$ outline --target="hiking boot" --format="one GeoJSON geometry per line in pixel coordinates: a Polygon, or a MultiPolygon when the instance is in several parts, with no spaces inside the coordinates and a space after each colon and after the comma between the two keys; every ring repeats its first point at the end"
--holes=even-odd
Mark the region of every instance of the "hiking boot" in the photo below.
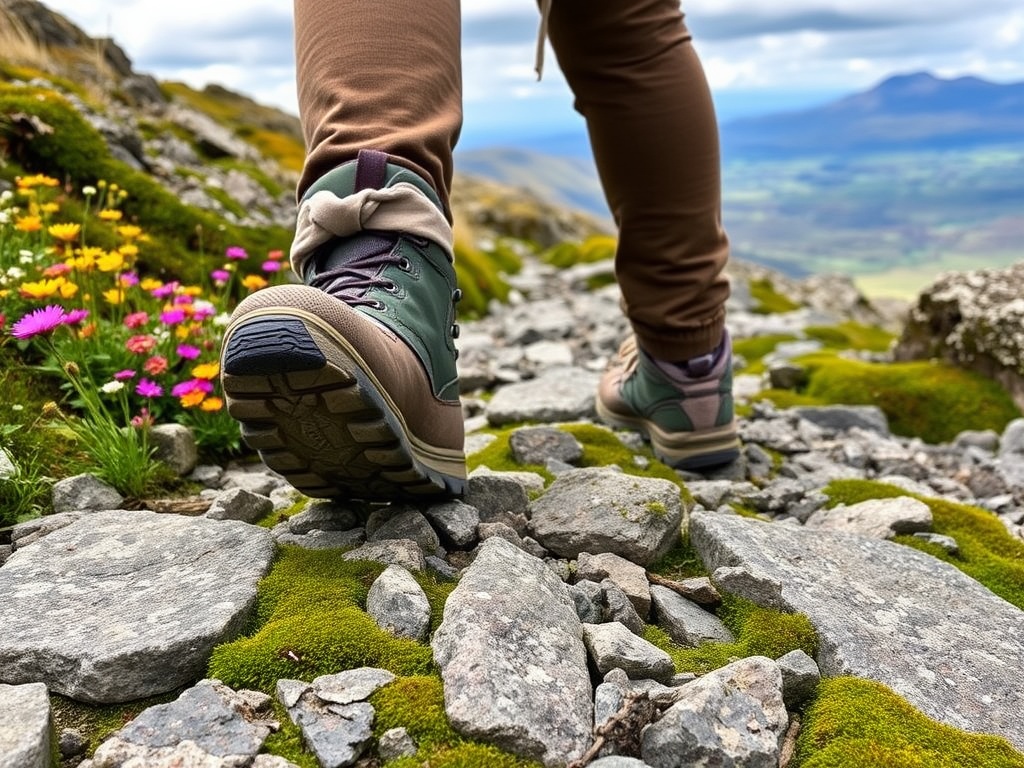
{"type": "Polygon", "coordinates": [[[242,436],[267,465],[308,496],[380,500],[418,500],[462,494],[465,482],[464,434],[455,360],[455,304],[460,297],[449,252],[437,242],[396,228],[362,230],[363,222],[393,221],[396,207],[389,208],[391,219],[373,218],[396,195],[405,195],[415,209],[428,200],[425,221],[435,214],[451,236],[435,193],[417,174],[388,162],[384,153],[363,151],[357,160],[334,169],[313,185],[304,198],[347,211],[300,265],[305,285],[274,286],[249,295],[235,310],[225,333],[222,355],[222,381],[229,413],[241,423],[242,436]],[[346,204],[356,202],[354,218],[346,204]],[[376,197],[362,208],[367,194],[376,197]]]}
{"type": "Polygon", "coordinates": [[[698,469],[727,463],[739,458],[739,443],[733,412],[731,344],[727,332],[718,350],[678,365],[658,363],[638,347],[635,337],[631,336],[621,345],[617,358],[612,361],[601,380],[596,404],[599,417],[612,426],[637,430],[650,440],[656,456],[668,465],[683,469],[698,469]]]}

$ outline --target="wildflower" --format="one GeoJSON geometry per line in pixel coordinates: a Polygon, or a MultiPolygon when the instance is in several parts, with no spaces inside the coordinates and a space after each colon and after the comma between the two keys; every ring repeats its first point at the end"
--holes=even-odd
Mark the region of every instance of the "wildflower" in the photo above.
{"type": "Polygon", "coordinates": [[[49,187],[55,187],[60,185],[59,180],[42,174],[36,174],[28,176],[16,178],[16,184],[19,190],[29,189],[40,186],[49,187]]]}
{"type": "Polygon", "coordinates": [[[85,309],[76,309],[68,312],[63,322],[66,325],[73,326],[78,325],[89,315],[89,311],[85,309]]]}
{"type": "Polygon", "coordinates": [[[19,263],[24,264],[33,264],[36,259],[34,252],[30,250],[26,249],[19,250],[19,263]]]}
{"type": "Polygon", "coordinates": [[[203,293],[203,289],[199,286],[191,285],[193,286],[185,286],[180,288],[180,291],[183,295],[191,297],[195,297],[199,296],[203,293]]]}
{"type": "Polygon", "coordinates": [[[66,262],[70,266],[75,270],[84,272],[92,270],[96,265],[97,259],[103,255],[104,251],[98,247],[90,246],[78,250],[76,256],[66,262]]]}
{"type": "Polygon", "coordinates": [[[192,315],[194,320],[201,321],[214,316],[216,313],[216,309],[213,305],[206,303],[195,306],[192,315]]]}
{"type": "Polygon", "coordinates": [[[154,278],[145,278],[140,281],[139,286],[141,290],[151,293],[162,286],[163,282],[154,278]]]}
{"type": "Polygon", "coordinates": [[[190,305],[194,303],[194,297],[189,293],[180,293],[173,298],[173,305],[190,305]]]}
{"type": "Polygon", "coordinates": [[[284,256],[284,252],[281,250],[272,250],[268,252],[267,257],[269,260],[279,261],[283,260],[284,256]]]}
{"type": "Polygon", "coordinates": [[[124,291],[119,288],[113,288],[105,291],[102,294],[105,300],[112,305],[118,305],[123,303],[125,296],[124,291]]]}
{"type": "Polygon", "coordinates": [[[18,339],[27,339],[34,336],[48,333],[62,324],[66,316],[65,310],[61,307],[56,305],[50,305],[31,312],[14,323],[11,329],[11,335],[18,339]]]}
{"type": "Polygon", "coordinates": [[[274,273],[279,271],[283,268],[280,262],[272,260],[266,260],[261,266],[262,271],[269,273],[274,273]]]}
{"type": "Polygon", "coordinates": [[[61,297],[65,299],[73,298],[78,292],[78,287],[77,285],[62,278],[58,278],[58,291],[61,297]]]}
{"type": "Polygon", "coordinates": [[[123,324],[130,329],[134,329],[143,326],[149,321],[149,317],[147,313],[142,311],[130,313],[124,317],[123,324]]]}
{"type": "Polygon", "coordinates": [[[120,275],[118,279],[120,284],[125,287],[131,287],[137,285],[139,282],[139,278],[137,274],[133,272],[125,272],[120,275]]]}
{"type": "Polygon", "coordinates": [[[28,233],[40,231],[42,228],[42,219],[38,216],[31,215],[27,216],[21,217],[15,221],[15,229],[19,231],[28,233]]]}
{"type": "Polygon", "coordinates": [[[248,275],[241,281],[243,286],[250,291],[256,291],[268,286],[268,281],[260,275],[251,274],[248,275]]]}
{"type": "Polygon", "coordinates": [[[99,390],[105,394],[114,394],[123,390],[125,386],[123,382],[115,380],[113,380],[102,385],[99,390]]]}
{"type": "Polygon", "coordinates": [[[61,263],[55,264],[48,267],[42,272],[45,277],[53,278],[62,276],[72,271],[72,267],[66,263],[61,263]]]}
{"type": "Polygon", "coordinates": [[[201,410],[208,412],[212,412],[220,410],[223,408],[223,400],[219,397],[208,397],[203,400],[200,405],[201,410]]]}
{"type": "Polygon", "coordinates": [[[207,394],[213,391],[213,386],[209,381],[197,379],[192,379],[180,383],[174,386],[171,393],[173,396],[178,397],[181,405],[186,408],[193,407],[200,404],[205,398],[207,394]]]}
{"type": "Polygon", "coordinates": [[[245,249],[239,246],[231,246],[226,249],[225,254],[226,258],[233,260],[244,260],[248,258],[248,255],[245,249]]]}
{"type": "Polygon", "coordinates": [[[212,323],[215,327],[226,327],[230,322],[231,314],[227,312],[222,312],[218,314],[213,318],[212,323]]]}
{"type": "Polygon", "coordinates": [[[161,313],[160,317],[160,321],[166,325],[175,325],[184,321],[185,319],[185,311],[181,309],[173,309],[161,313]]]}
{"type": "Polygon", "coordinates": [[[163,393],[163,388],[158,384],[148,379],[142,378],[136,386],[135,391],[139,396],[150,398],[160,397],[163,393]]]}
{"type": "Polygon", "coordinates": [[[219,269],[211,271],[210,276],[216,286],[221,287],[227,284],[230,278],[230,272],[222,269],[219,269]]]}
{"type": "Polygon", "coordinates": [[[82,192],[83,196],[87,197],[91,197],[97,195],[97,189],[93,186],[87,185],[82,188],[82,192]]]}
{"type": "Polygon", "coordinates": [[[27,273],[22,269],[20,267],[12,266],[5,273],[7,278],[14,280],[20,280],[24,278],[27,273]]]}
{"type": "Polygon", "coordinates": [[[133,240],[139,238],[142,234],[142,229],[138,226],[128,224],[130,225],[122,225],[117,227],[117,231],[120,236],[127,240],[133,240]]]}
{"type": "Polygon", "coordinates": [[[169,366],[166,357],[159,355],[156,355],[146,360],[143,366],[144,371],[149,374],[155,376],[159,375],[167,371],[169,366]]]}
{"type": "Polygon", "coordinates": [[[124,369],[114,373],[113,378],[118,381],[123,381],[132,379],[136,374],[135,370],[129,369],[124,369]]]}
{"type": "Polygon", "coordinates": [[[113,222],[121,220],[123,213],[119,210],[107,208],[102,210],[97,214],[101,220],[113,222]]]}
{"type": "Polygon", "coordinates": [[[44,299],[53,296],[58,290],[60,286],[57,278],[35,282],[27,282],[22,284],[19,288],[19,293],[23,298],[38,299],[44,299]]]}
{"type": "Polygon", "coordinates": [[[57,223],[48,227],[48,233],[56,239],[65,243],[70,243],[75,241],[78,237],[81,229],[81,225],[76,223],[57,223]]]}
{"type": "Polygon", "coordinates": [[[193,360],[199,357],[201,350],[193,345],[181,344],[176,348],[176,353],[181,359],[193,360]]]}
{"type": "Polygon", "coordinates": [[[125,345],[128,350],[135,354],[145,354],[150,352],[157,346],[157,339],[150,335],[136,335],[131,337],[127,340],[125,345]]]}
{"type": "Polygon", "coordinates": [[[113,252],[107,252],[97,259],[96,263],[99,270],[103,272],[113,272],[118,271],[124,267],[125,262],[123,254],[113,250],[113,252]]]}
{"type": "Polygon", "coordinates": [[[118,252],[122,254],[126,259],[130,259],[138,255],[139,251],[138,246],[128,243],[130,244],[124,244],[118,247],[118,252]]]}
{"type": "Polygon", "coordinates": [[[52,401],[48,401],[41,407],[41,415],[45,418],[51,419],[58,418],[62,415],[60,408],[56,402],[52,401]]]}
{"type": "Polygon", "coordinates": [[[39,206],[39,210],[43,213],[48,214],[52,214],[57,212],[61,209],[58,203],[52,202],[47,202],[39,206]]]}
{"type": "Polygon", "coordinates": [[[150,290],[150,294],[156,298],[166,298],[173,295],[177,290],[180,284],[177,280],[170,283],[162,284],[150,290]]]}
{"type": "Polygon", "coordinates": [[[219,373],[219,363],[215,362],[197,365],[191,370],[192,374],[196,379],[211,380],[215,378],[219,373]]]}
{"type": "Polygon", "coordinates": [[[80,374],[80,368],[77,363],[73,361],[69,361],[64,364],[63,369],[66,375],[70,377],[78,377],[80,374]]]}
{"type": "Polygon", "coordinates": [[[142,408],[138,415],[132,417],[131,422],[130,421],[132,427],[139,428],[149,427],[153,425],[154,421],[152,416],[147,408],[142,408]]]}

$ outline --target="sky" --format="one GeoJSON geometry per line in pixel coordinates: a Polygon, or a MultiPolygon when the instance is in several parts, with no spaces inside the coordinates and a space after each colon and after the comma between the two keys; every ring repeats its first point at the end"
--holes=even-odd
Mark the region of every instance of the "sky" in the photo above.
{"type": "MultiPolygon", "coordinates": [[[[1024,5],[1018,0],[785,0],[684,0],[683,10],[715,96],[720,120],[806,107],[870,87],[890,75],[927,70],[944,77],[975,75],[999,82],[1024,82],[1024,5]]],[[[291,3],[281,0],[44,0],[44,4],[68,17],[92,36],[111,36],[131,57],[136,70],[164,80],[182,80],[198,88],[214,82],[291,112],[296,113],[291,3]]],[[[578,130],[582,123],[571,107],[571,95],[549,48],[542,82],[537,82],[533,68],[538,19],[535,0],[462,0],[465,124],[462,145],[485,145],[525,131],[538,136],[578,130]]]]}

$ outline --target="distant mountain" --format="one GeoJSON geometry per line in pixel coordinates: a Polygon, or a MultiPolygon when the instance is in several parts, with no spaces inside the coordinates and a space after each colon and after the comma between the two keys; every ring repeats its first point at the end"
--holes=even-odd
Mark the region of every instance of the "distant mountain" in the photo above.
{"type": "Polygon", "coordinates": [[[999,84],[972,77],[940,79],[928,72],[890,77],[866,92],[855,94],[817,108],[732,121],[722,127],[723,151],[727,159],[809,156],[832,154],[859,154],[878,151],[964,149],[995,145],[1024,145],[1024,83],[999,84]]]}

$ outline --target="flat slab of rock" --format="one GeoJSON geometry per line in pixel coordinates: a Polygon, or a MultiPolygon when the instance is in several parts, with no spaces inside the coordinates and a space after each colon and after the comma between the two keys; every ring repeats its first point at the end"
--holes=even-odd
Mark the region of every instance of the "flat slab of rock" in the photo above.
{"type": "Polygon", "coordinates": [[[612,468],[599,467],[568,471],[557,477],[545,494],[532,503],[531,526],[534,537],[547,549],[562,557],[577,558],[582,551],[594,554],[611,552],[640,565],[648,565],[664,554],[679,540],[682,511],[679,487],[668,480],[627,475],[612,468]]]}
{"type": "Polygon", "coordinates": [[[928,531],[932,528],[933,517],[930,507],[920,500],[907,496],[867,500],[856,504],[818,510],[809,517],[805,524],[808,528],[813,528],[846,531],[880,539],[890,538],[896,535],[928,531]]]}
{"type": "Polygon", "coordinates": [[[955,568],[921,552],[889,542],[839,532],[816,531],[749,520],[741,517],[700,512],[691,517],[690,539],[709,570],[727,567],[733,572],[729,589],[755,602],[806,614],[816,628],[821,644],[818,660],[823,676],[853,675],[882,682],[929,716],[964,730],[1002,735],[1019,749],[1024,749],[1024,692],[1017,682],[1024,665],[1024,613],[955,568]],[[736,570],[746,571],[747,579],[735,578],[736,570]]]}
{"type": "Polygon", "coordinates": [[[110,703],[129,701],[169,691],[201,678],[213,647],[238,635],[255,604],[257,582],[268,571],[275,549],[268,530],[237,522],[184,517],[141,511],[95,512],[14,553],[0,572],[0,683],[45,682],[50,690],[85,702],[110,703]]]}
{"type": "Polygon", "coordinates": [[[594,711],[582,626],[563,582],[545,564],[497,536],[484,542],[478,555],[446,602],[443,621],[431,640],[435,658],[442,672],[446,712],[454,727],[463,734],[539,760],[548,766],[561,765],[581,755],[589,746],[594,711]]]}
{"type": "Polygon", "coordinates": [[[593,415],[596,390],[599,378],[598,374],[579,368],[554,369],[535,379],[520,383],[508,385],[499,389],[487,406],[486,415],[489,422],[495,426],[528,421],[542,423],[551,423],[575,421],[593,415]]]}
{"type": "Polygon", "coordinates": [[[15,686],[0,684],[0,763],[0,768],[47,768],[51,765],[50,740],[50,705],[46,686],[42,682],[15,686]]]}

